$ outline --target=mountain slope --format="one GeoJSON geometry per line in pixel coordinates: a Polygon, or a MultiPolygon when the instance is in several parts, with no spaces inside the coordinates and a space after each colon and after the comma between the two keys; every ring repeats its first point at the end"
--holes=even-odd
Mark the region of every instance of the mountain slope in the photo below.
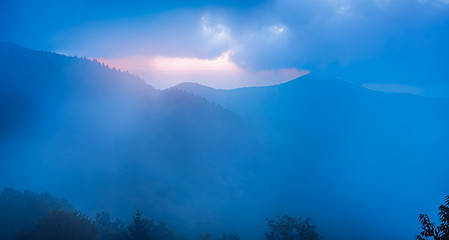
{"type": "Polygon", "coordinates": [[[189,83],[179,85],[174,88],[202,96],[250,120],[269,136],[274,158],[280,163],[271,168],[279,173],[277,186],[292,186],[278,190],[281,195],[293,201],[284,203],[286,209],[292,208],[300,203],[316,206],[315,213],[321,212],[319,223],[342,234],[332,236],[338,239],[366,239],[387,238],[412,238],[415,234],[416,217],[424,206],[431,206],[435,199],[441,199],[448,191],[444,180],[449,168],[449,102],[445,100],[431,99],[405,94],[376,92],[336,79],[319,79],[310,74],[286,83],[274,86],[245,88],[230,90],[220,90],[189,83]],[[384,222],[386,226],[376,228],[372,222],[384,222]],[[330,200],[337,209],[328,206],[324,199],[330,200]],[[400,222],[402,232],[398,233],[396,228],[400,222]],[[358,230],[350,231],[356,225],[358,230]]]}
{"type": "Polygon", "coordinates": [[[108,67],[90,60],[31,50],[4,43],[0,45],[0,138],[0,185],[37,191],[48,191],[72,199],[75,204],[87,212],[101,208],[110,209],[119,217],[127,219],[137,205],[143,207],[147,214],[159,219],[176,222],[178,228],[188,228],[191,233],[211,224],[206,221],[191,223],[189,219],[218,219],[209,212],[219,209],[228,209],[230,201],[242,198],[242,192],[247,187],[242,183],[251,179],[246,176],[250,166],[261,159],[263,151],[259,149],[258,135],[239,117],[231,112],[191,94],[173,90],[161,91],[153,89],[137,77],[108,67]]]}
{"type": "Polygon", "coordinates": [[[194,84],[185,84],[166,91],[155,90],[135,76],[112,69],[90,60],[31,50],[8,44],[0,44],[0,184],[20,189],[29,188],[35,191],[48,191],[68,198],[83,211],[91,214],[100,208],[110,209],[112,214],[127,221],[136,206],[140,206],[149,216],[169,222],[176,230],[196,237],[199,232],[208,231],[213,233],[236,232],[246,239],[263,238],[264,218],[284,214],[310,217],[326,239],[408,239],[416,235],[418,228],[416,219],[419,213],[428,212],[447,194],[446,178],[449,167],[448,101],[428,99],[404,94],[377,93],[336,79],[321,79],[308,75],[281,85],[230,90],[217,90],[194,84]]]}

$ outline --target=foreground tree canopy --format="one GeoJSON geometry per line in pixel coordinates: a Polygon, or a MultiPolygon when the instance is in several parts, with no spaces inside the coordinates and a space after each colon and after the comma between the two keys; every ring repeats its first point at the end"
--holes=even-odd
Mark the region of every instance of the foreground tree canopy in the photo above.
{"type": "Polygon", "coordinates": [[[422,225],[422,230],[420,234],[415,238],[418,240],[434,239],[435,240],[449,240],[449,196],[446,196],[446,200],[445,204],[440,206],[439,209],[440,210],[439,215],[441,223],[440,226],[436,226],[436,224],[431,222],[430,218],[424,214],[420,214],[419,220],[422,225]]]}
{"type": "Polygon", "coordinates": [[[77,240],[81,239],[86,240],[97,240],[98,230],[96,223],[76,210],[70,211],[52,210],[45,218],[41,219],[35,227],[30,231],[17,234],[16,239],[21,240],[77,240]]]}
{"type": "Polygon", "coordinates": [[[266,219],[269,227],[272,232],[265,234],[267,240],[318,240],[322,238],[319,235],[315,230],[315,226],[310,223],[310,219],[302,220],[301,218],[297,218],[291,217],[285,214],[282,218],[278,216],[276,220],[266,219]]]}
{"type": "MultiPolygon", "coordinates": [[[[0,195],[0,230],[0,239],[8,240],[12,239],[19,240],[130,240],[189,240],[186,236],[177,234],[163,222],[159,222],[143,216],[142,210],[138,209],[134,212],[133,220],[126,226],[118,219],[112,221],[109,213],[104,211],[97,213],[95,220],[91,219],[75,209],[67,200],[55,198],[48,193],[37,194],[30,191],[21,192],[10,188],[5,188],[0,195]]],[[[217,240],[238,240],[241,238],[236,234],[224,234],[214,239],[210,233],[201,233],[198,239],[217,240]]]]}

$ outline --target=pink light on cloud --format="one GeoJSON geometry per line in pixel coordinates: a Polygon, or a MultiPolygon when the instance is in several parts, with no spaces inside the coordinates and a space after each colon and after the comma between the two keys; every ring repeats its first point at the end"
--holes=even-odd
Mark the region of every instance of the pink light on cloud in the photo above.
{"type": "Polygon", "coordinates": [[[294,68],[286,69],[252,72],[244,70],[230,60],[230,53],[229,51],[214,59],[185,58],[177,57],[155,56],[133,56],[117,59],[95,58],[99,61],[122,70],[131,72],[140,76],[149,84],[156,88],[168,88],[184,82],[194,82],[216,88],[229,89],[243,87],[272,85],[279,84],[309,73],[307,70],[299,70],[294,68]]]}
{"type": "Polygon", "coordinates": [[[196,72],[224,71],[241,71],[236,64],[230,61],[229,58],[230,52],[227,52],[215,59],[207,59],[189,58],[185,58],[161,57],[161,56],[153,58],[152,67],[157,71],[173,71],[196,72]]]}

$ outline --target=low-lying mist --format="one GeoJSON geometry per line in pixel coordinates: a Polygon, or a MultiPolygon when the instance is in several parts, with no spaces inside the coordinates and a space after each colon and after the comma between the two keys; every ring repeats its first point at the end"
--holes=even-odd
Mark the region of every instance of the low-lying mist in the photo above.
{"type": "MultiPolygon", "coordinates": [[[[108,212],[112,226],[116,217],[123,222],[123,232],[135,219],[135,210],[140,208],[144,216],[166,224],[175,233],[193,239],[206,232],[218,239],[224,233],[230,240],[235,233],[243,239],[263,239],[270,229],[266,218],[293,222],[298,219],[279,218],[275,216],[308,217],[323,239],[410,239],[420,232],[419,213],[426,213],[435,219],[437,207],[448,192],[446,181],[449,152],[449,102],[410,95],[374,92],[336,79],[320,79],[311,74],[278,86],[220,90],[186,84],[163,91],[154,89],[138,77],[87,59],[68,57],[48,52],[33,51],[9,44],[0,44],[0,187],[10,187],[14,196],[28,196],[39,200],[43,195],[23,191],[27,189],[37,193],[48,192],[55,196],[66,198],[71,204],[45,197],[42,201],[56,210],[77,210],[94,221],[98,212],[108,212]]],[[[56,211],[51,217],[73,217],[56,211]]],[[[34,219],[45,218],[47,211],[43,211],[34,219]]],[[[31,229],[34,222],[23,225],[31,229]]]]}

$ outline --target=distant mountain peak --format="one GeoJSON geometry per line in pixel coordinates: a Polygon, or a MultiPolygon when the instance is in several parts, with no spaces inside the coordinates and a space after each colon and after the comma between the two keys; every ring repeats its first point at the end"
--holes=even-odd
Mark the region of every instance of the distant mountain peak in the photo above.
{"type": "Polygon", "coordinates": [[[192,89],[197,89],[201,88],[208,89],[213,89],[218,90],[215,88],[200,84],[201,83],[188,82],[184,82],[169,88],[170,89],[179,89],[183,90],[192,89]]]}

